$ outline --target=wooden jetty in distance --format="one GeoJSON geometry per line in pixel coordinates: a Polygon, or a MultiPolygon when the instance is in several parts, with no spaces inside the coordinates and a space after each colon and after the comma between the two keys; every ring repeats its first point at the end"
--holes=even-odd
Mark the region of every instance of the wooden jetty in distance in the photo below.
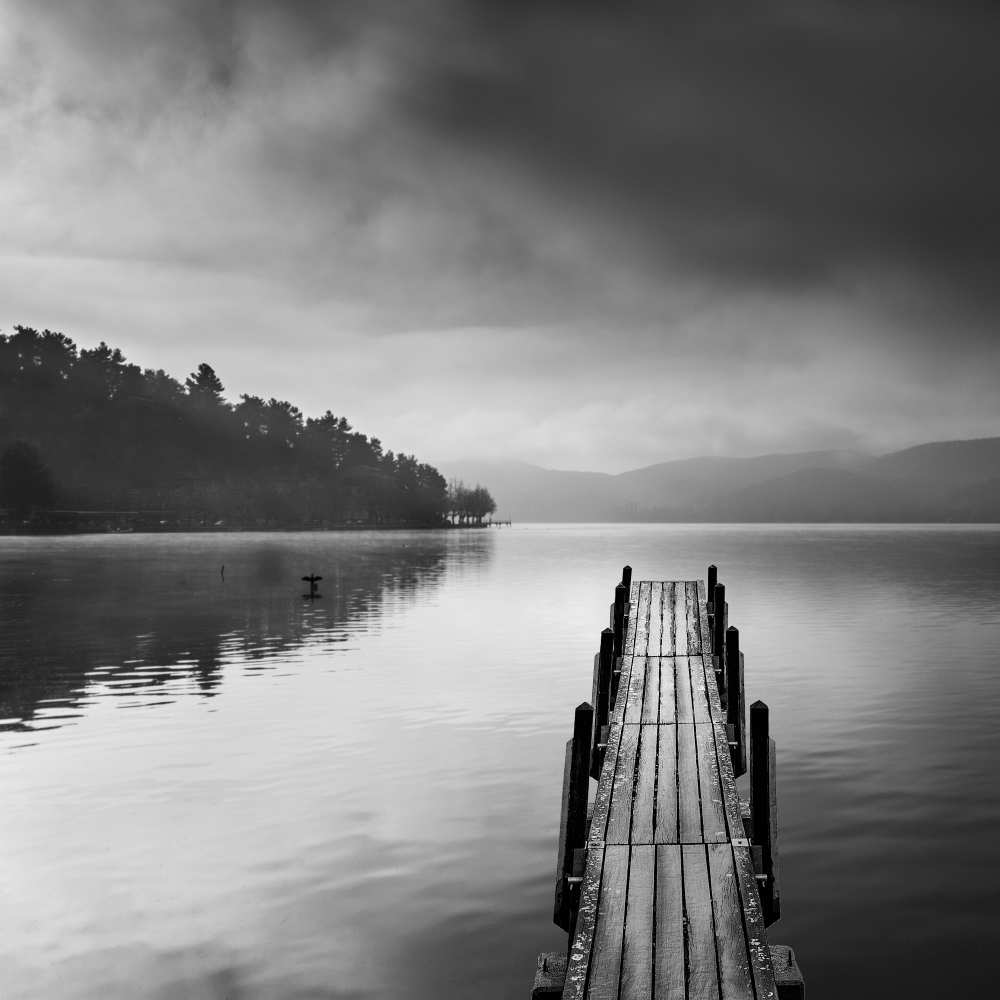
{"type": "Polygon", "coordinates": [[[751,707],[747,740],[743,658],[737,629],[729,625],[725,588],[711,565],[706,581],[633,581],[626,565],[595,660],[592,701],[576,708],[573,735],[567,743],[553,920],[568,933],[568,952],[540,955],[531,1000],[803,1000],[804,984],[791,947],[768,944],[766,928],[780,917],[775,786],[775,748],[768,731],[768,707],[758,700],[751,707]],[[735,781],[749,769],[750,802],[741,801],[735,781]],[[596,796],[589,802],[590,777],[597,779],[596,796]]]}

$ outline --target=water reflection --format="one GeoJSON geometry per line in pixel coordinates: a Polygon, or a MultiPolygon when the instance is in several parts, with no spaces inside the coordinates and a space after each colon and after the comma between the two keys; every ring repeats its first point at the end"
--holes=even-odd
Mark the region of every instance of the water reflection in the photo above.
{"type": "Polygon", "coordinates": [[[222,690],[227,665],[251,671],[270,669],[296,647],[337,648],[361,630],[376,626],[386,607],[439,585],[450,561],[456,568],[489,558],[493,537],[488,533],[415,532],[338,535],[107,536],[65,539],[0,539],[0,621],[0,733],[40,732],[71,723],[96,700],[115,697],[132,707],[150,707],[189,695],[214,697],[222,690]],[[323,575],[322,597],[314,601],[302,600],[302,575],[315,572],[323,575]]]}

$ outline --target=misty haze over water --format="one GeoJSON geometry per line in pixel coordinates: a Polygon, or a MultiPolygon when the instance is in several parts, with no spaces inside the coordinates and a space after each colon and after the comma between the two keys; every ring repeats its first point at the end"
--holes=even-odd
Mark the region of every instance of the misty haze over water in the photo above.
{"type": "Polygon", "coordinates": [[[591,660],[615,579],[626,561],[638,577],[700,577],[709,561],[718,561],[746,656],[747,696],[768,701],[777,745],[784,915],[768,937],[794,945],[814,1000],[839,996],[846,981],[857,997],[937,997],[943,989],[989,994],[992,907],[1000,889],[1000,850],[982,833],[1000,818],[993,768],[1000,752],[994,653],[1000,639],[1000,529],[959,527],[551,525],[475,532],[80,537],[64,539],[0,538],[0,676],[4,805],[0,817],[5,998],[410,998],[527,996],[537,952],[563,943],[550,918],[563,753],[574,705],[590,696],[591,660]],[[322,600],[303,602],[301,575],[321,573],[322,600]],[[948,955],[948,962],[917,963],[919,955],[948,955]]]}

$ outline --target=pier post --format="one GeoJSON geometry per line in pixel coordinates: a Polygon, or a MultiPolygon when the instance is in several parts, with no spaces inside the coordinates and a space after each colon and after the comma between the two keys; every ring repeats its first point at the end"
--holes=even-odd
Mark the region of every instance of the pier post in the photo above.
{"type": "Polygon", "coordinates": [[[602,630],[598,663],[597,703],[594,707],[593,744],[591,775],[599,779],[606,744],[611,705],[610,699],[612,676],[614,664],[614,634],[611,628],[602,630]]]}
{"type": "Polygon", "coordinates": [[[711,615],[714,608],[714,593],[715,587],[718,582],[718,572],[716,564],[709,564],[707,571],[707,600],[708,610],[711,615]]]}
{"type": "Polygon", "coordinates": [[[628,589],[621,583],[615,587],[614,604],[614,657],[621,656],[624,644],[624,626],[625,610],[628,604],[628,589]]]}
{"type": "Polygon", "coordinates": [[[714,611],[713,615],[712,642],[713,664],[720,693],[724,699],[726,682],[725,667],[725,632],[728,622],[725,587],[724,583],[716,583],[713,593],[713,601],[714,611]]]}
{"type": "Polygon", "coordinates": [[[629,565],[624,565],[622,572],[621,584],[625,587],[626,595],[626,600],[628,600],[629,593],[630,595],[632,575],[632,567],[629,565]]]}
{"type": "Polygon", "coordinates": [[[753,845],[760,851],[760,866],[761,899],[766,927],[780,917],[780,903],[777,872],[777,821],[775,771],[775,745],[769,734],[769,710],[766,704],[758,700],[750,707],[750,801],[753,845]]]}
{"type": "Polygon", "coordinates": [[[737,628],[731,626],[726,629],[726,690],[727,726],[734,773],[735,777],[739,777],[746,773],[746,744],[744,694],[744,658],[739,646],[739,633],[737,628]]]}
{"type": "Polygon", "coordinates": [[[553,918],[555,923],[568,931],[573,921],[574,899],[578,899],[578,892],[574,894],[577,852],[585,848],[588,800],[589,794],[591,736],[595,711],[589,703],[583,702],[575,709],[573,737],[567,744],[566,753],[555,901],[553,918]]]}

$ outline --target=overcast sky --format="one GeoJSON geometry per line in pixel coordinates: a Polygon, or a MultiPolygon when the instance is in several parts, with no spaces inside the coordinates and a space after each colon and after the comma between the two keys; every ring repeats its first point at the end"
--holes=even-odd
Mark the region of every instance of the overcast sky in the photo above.
{"type": "Polygon", "coordinates": [[[84,347],[106,339],[143,367],[163,367],[181,379],[202,360],[216,367],[232,400],[245,392],[290,399],[311,416],[330,408],[390,446],[435,462],[462,457],[514,457],[556,467],[616,471],[675,457],[846,447],[883,450],[925,440],[1000,434],[1000,267],[1000,7],[993,2],[822,2],[646,3],[575,0],[0,0],[0,330],[17,323],[63,330],[84,347]]]}

